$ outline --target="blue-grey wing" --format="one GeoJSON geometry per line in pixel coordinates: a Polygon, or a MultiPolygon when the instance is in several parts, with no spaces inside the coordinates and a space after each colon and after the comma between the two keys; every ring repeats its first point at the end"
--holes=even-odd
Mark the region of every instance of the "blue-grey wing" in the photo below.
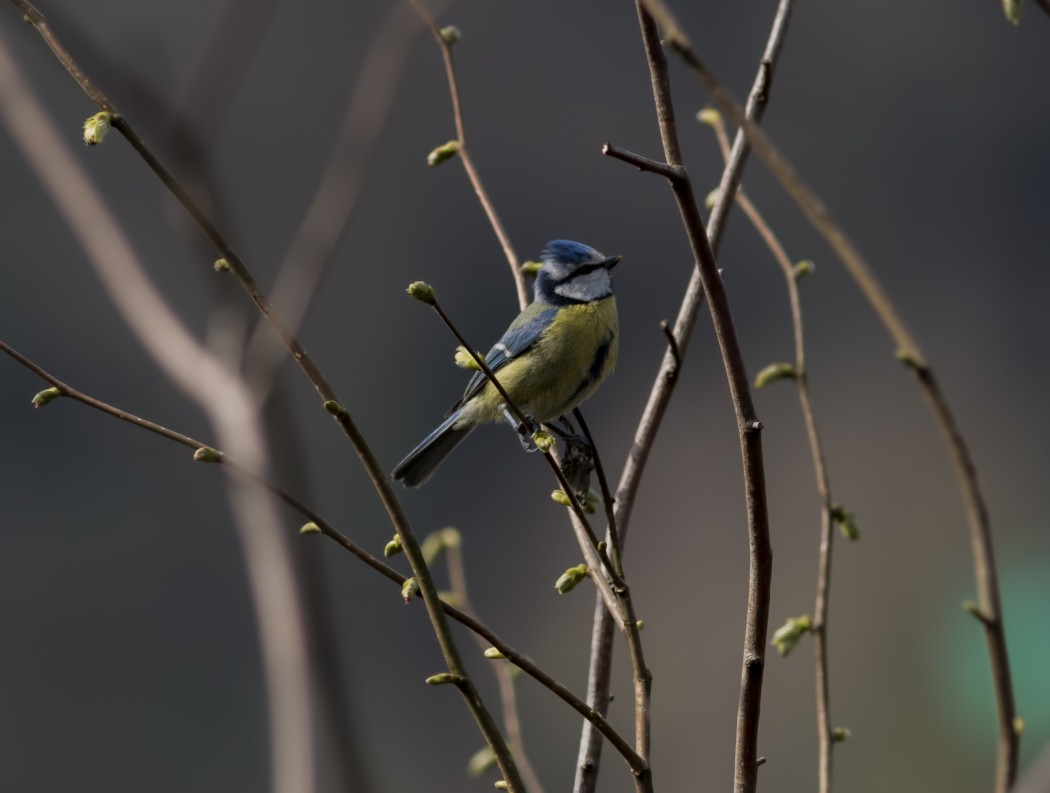
{"type": "MultiPolygon", "coordinates": [[[[500,339],[485,356],[485,362],[494,373],[511,360],[527,350],[535,343],[554,320],[559,308],[552,306],[543,306],[533,303],[528,306],[511,325],[500,339]]],[[[479,371],[474,374],[469,382],[462,398],[457,405],[461,405],[479,392],[486,382],[485,373],[479,371]]]]}

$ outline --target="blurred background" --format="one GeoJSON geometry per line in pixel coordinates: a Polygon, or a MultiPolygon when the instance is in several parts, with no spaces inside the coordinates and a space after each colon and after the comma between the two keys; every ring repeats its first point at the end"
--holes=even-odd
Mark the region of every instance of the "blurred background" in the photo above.
{"type": "MultiPolygon", "coordinates": [[[[764,124],[868,256],[938,374],[973,450],[992,516],[1026,767],[1050,740],[1050,542],[1046,504],[1049,459],[1050,107],[1050,18],[1029,2],[1016,29],[995,1],[857,4],[798,2],[764,124]]],[[[440,51],[409,11],[378,2],[167,3],[52,0],[41,7],[65,45],[164,160],[211,200],[220,224],[262,284],[270,285],[328,163],[369,44],[382,29],[390,105],[380,136],[353,159],[368,166],[359,199],[300,334],[388,469],[436,424],[466,379],[450,362],[455,344],[429,310],[404,296],[407,281],[427,279],[477,347],[494,340],[518,308],[505,260],[458,161],[429,170],[426,153],[455,135],[440,51]]],[[[175,445],[67,400],[33,411],[41,381],[6,357],[0,359],[0,783],[2,791],[249,791],[269,784],[266,714],[254,619],[220,474],[175,445]]],[[[946,453],[923,399],[867,305],[815,233],[753,157],[743,181],[795,260],[814,259],[817,273],[802,283],[811,383],[836,499],[857,513],[862,541],[836,544],[829,622],[833,721],[853,734],[834,754],[840,790],[990,790],[997,732],[983,632],[960,604],[976,597],[965,517],[946,453]]],[[[520,257],[535,258],[549,238],[577,239],[625,259],[616,272],[623,340],[618,371],[585,410],[608,469],[617,477],[666,343],[657,324],[674,317],[693,262],[667,185],[599,154],[605,140],[655,158],[661,150],[633,4],[457,0],[438,17],[463,32],[456,51],[470,146],[520,257]]],[[[704,312],[638,498],[626,558],[653,675],[653,767],[657,789],[725,789],[730,783],[746,597],[747,549],[737,437],[722,365],[704,312]]],[[[325,790],[491,790],[463,770],[482,741],[455,692],[422,685],[443,664],[421,604],[402,605],[397,589],[322,537],[297,540],[339,678],[318,696],[347,719],[347,737],[321,746],[325,790]]],[[[589,586],[559,597],[552,582],[579,558],[563,510],[548,499],[552,477],[503,427],[476,432],[424,489],[403,494],[419,535],[452,524],[461,530],[473,605],[494,629],[577,692],[584,693],[593,599],[589,586]]],[[[196,437],[212,440],[205,418],[168,384],[111,307],[83,253],[5,131],[0,129],[0,222],[7,264],[0,270],[0,338],[78,389],[196,437]]],[[[234,279],[212,272],[215,254],[118,133],[93,150],[80,143],[81,122],[96,111],[16,10],[0,13],[0,34],[180,315],[204,337],[218,313],[256,319],[234,279]]],[[[378,554],[393,532],[358,462],[298,370],[283,363],[273,416],[280,480],[358,542],[378,554]]],[[[819,508],[794,387],[784,383],[759,392],[775,558],[771,628],[814,607],[819,508]]],[[[785,285],[775,263],[740,213],[734,213],[719,257],[749,369],[793,358],[785,285]]],[[[811,641],[786,659],[769,656],[761,730],[762,782],[778,790],[816,789],[816,735],[811,641]]],[[[741,98],[750,86],[776,4],[764,0],[676,8],[699,53],[741,98]]],[[[550,693],[521,677],[524,743],[549,792],[570,790],[581,720],[550,693]]],[[[707,97],[673,58],[672,79],[686,159],[699,193],[716,186],[722,165],[710,131],[692,120],[707,97]]],[[[630,667],[618,652],[612,722],[630,733],[630,667]]],[[[624,763],[606,747],[601,790],[633,790],[624,763]]],[[[497,702],[489,671],[460,631],[483,692],[497,702]]]]}

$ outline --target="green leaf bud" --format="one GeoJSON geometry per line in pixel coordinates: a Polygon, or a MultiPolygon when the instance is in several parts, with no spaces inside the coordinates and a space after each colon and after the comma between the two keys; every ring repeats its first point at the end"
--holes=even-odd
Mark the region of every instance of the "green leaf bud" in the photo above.
{"type": "Polygon", "coordinates": [[[538,449],[545,454],[549,453],[556,445],[556,439],[553,434],[540,429],[532,437],[532,439],[538,449]]]}
{"type": "Polygon", "coordinates": [[[454,357],[454,361],[457,366],[463,369],[475,371],[483,371],[477,359],[485,360],[485,356],[478,351],[477,358],[469,352],[463,345],[457,347],[454,357]]]}
{"type": "Polygon", "coordinates": [[[344,407],[338,401],[332,400],[328,400],[323,403],[324,410],[334,416],[338,416],[344,413],[345,411],[344,407]]]}
{"type": "Polygon", "coordinates": [[[90,117],[84,122],[83,129],[83,139],[87,145],[92,146],[101,144],[110,130],[113,113],[102,111],[90,117]]]}
{"type": "Polygon", "coordinates": [[[802,260],[795,264],[793,268],[794,279],[797,281],[814,274],[815,270],[815,265],[813,261],[809,260],[802,260]]]}
{"type": "Polygon", "coordinates": [[[1004,12],[1009,22],[1016,26],[1020,25],[1019,24],[1022,0],[1003,0],[1004,12]]]}
{"type": "Polygon", "coordinates": [[[230,266],[228,260],[224,258],[219,258],[213,263],[213,267],[216,272],[226,272],[230,270],[230,266]]]}
{"type": "Polygon", "coordinates": [[[484,651],[483,656],[489,660],[504,660],[506,657],[501,651],[494,647],[489,647],[484,651]]]}
{"type": "Polygon", "coordinates": [[[306,534],[321,533],[321,529],[316,523],[311,521],[303,524],[299,531],[300,535],[306,534]]]}
{"type": "Polygon", "coordinates": [[[422,281],[411,282],[406,291],[410,296],[429,305],[434,305],[436,302],[436,293],[432,286],[422,281]]]}
{"type": "Polygon", "coordinates": [[[410,602],[412,598],[417,597],[419,590],[418,584],[414,576],[406,579],[402,586],[402,591],[401,595],[402,599],[406,604],[410,602]]]}
{"type": "Polygon", "coordinates": [[[459,675],[448,672],[433,675],[427,678],[425,682],[428,685],[434,686],[452,684],[457,685],[463,682],[463,678],[459,675]]]}
{"type": "Polygon", "coordinates": [[[441,38],[449,46],[453,45],[461,39],[461,31],[455,26],[450,25],[442,28],[440,31],[441,38]]]}
{"type": "Polygon", "coordinates": [[[468,762],[467,769],[468,775],[475,778],[479,777],[495,767],[497,763],[497,759],[495,753],[492,748],[486,745],[472,756],[468,762]]]}
{"type": "Polygon", "coordinates": [[[435,167],[452,158],[457,154],[460,145],[458,140],[451,140],[446,143],[433,149],[427,156],[427,164],[431,167],[435,167]]]}
{"type": "Polygon", "coordinates": [[[527,275],[537,275],[543,266],[544,263],[530,260],[523,263],[521,266],[521,271],[527,275]]]}
{"type": "Polygon", "coordinates": [[[400,536],[396,535],[384,546],[384,556],[388,558],[397,555],[403,551],[402,542],[400,536]]]}
{"type": "Polygon", "coordinates": [[[832,732],[832,741],[838,743],[846,742],[851,736],[851,732],[848,728],[842,727],[835,727],[832,732]]]}
{"type": "Polygon", "coordinates": [[[551,492],[551,498],[554,502],[567,507],[571,507],[572,502],[567,494],[562,489],[557,489],[551,492]]]}
{"type": "Polygon", "coordinates": [[[721,189],[720,187],[716,187],[707,194],[704,201],[704,205],[706,209],[711,210],[719,200],[721,189]]]}
{"type": "Polygon", "coordinates": [[[832,506],[831,517],[837,523],[844,538],[851,541],[856,541],[860,539],[861,535],[854,513],[849,510],[840,504],[835,504],[832,506]]]}
{"type": "Polygon", "coordinates": [[[588,569],[586,565],[582,563],[574,567],[568,569],[556,580],[555,587],[560,594],[565,594],[571,591],[582,581],[588,577],[588,569]]]}
{"type": "Polygon", "coordinates": [[[201,462],[215,463],[221,461],[221,453],[211,447],[203,446],[196,450],[193,457],[194,461],[201,462]]]}
{"type": "Polygon", "coordinates": [[[500,790],[505,790],[503,791],[509,790],[509,784],[504,780],[500,780],[494,783],[495,789],[500,790]]]}
{"type": "Polygon", "coordinates": [[[1019,736],[1023,734],[1026,726],[1025,721],[1021,716],[1015,716],[1013,724],[1014,733],[1019,736]]]}
{"type": "Polygon", "coordinates": [[[64,394],[56,387],[52,387],[41,391],[32,398],[32,403],[35,408],[40,408],[48,404],[64,394]]]}
{"type": "Polygon", "coordinates": [[[697,113],[697,120],[701,123],[711,126],[715,126],[721,123],[721,114],[716,108],[708,106],[705,107],[697,113]]]}
{"type": "Polygon", "coordinates": [[[795,618],[790,618],[779,628],[773,633],[772,642],[781,657],[786,657],[795,647],[803,635],[812,629],[812,620],[810,616],[805,615],[795,618]]]}
{"type": "Polygon", "coordinates": [[[786,379],[797,379],[797,373],[795,369],[791,364],[785,363],[773,363],[768,365],[757,373],[754,383],[756,388],[763,388],[775,382],[786,379]]]}
{"type": "Polygon", "coordinates": [[[636,627],[639,632],[643,631],[645,628],[645,621],[639,618],[636,622],[636,627]]]}

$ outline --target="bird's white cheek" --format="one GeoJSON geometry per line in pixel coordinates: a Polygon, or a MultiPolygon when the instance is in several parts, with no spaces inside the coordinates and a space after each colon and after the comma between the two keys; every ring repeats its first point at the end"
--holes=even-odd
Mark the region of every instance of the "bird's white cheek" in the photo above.
{"type": "Polygon", "coordinates": [[[611,277],[606,269],[599,269],[584,276],[578,277],[555,287],[554,292],[565,298],[582,301],[590,301],[605,297],[612,293],[611,277]]]}

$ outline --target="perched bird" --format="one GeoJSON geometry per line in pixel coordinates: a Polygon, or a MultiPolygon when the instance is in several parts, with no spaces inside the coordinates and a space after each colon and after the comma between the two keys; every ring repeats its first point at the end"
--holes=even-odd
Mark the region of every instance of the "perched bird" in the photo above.
{"type": "MultiPolygon", "coordinates": [[[[543,265],[536,276],[533,301],[517,317],[484,359],[519,410],[540,422],[549,422],[561,417],[590,397],[615,367],[618,349],[618,321],[610,270],[621,260],[620,256],[607,257],[585,244],[563,240],[549,242],[542,255],[543,265]]],[[[479,370],[469,382],[463,396],[452,409],[448,418],[403,459],[393,471],[393,478],[410,487],[423,485],[446,456],[478,425],[506,419],[516,427],[518,423],[491,382],[479,370]]]]}

